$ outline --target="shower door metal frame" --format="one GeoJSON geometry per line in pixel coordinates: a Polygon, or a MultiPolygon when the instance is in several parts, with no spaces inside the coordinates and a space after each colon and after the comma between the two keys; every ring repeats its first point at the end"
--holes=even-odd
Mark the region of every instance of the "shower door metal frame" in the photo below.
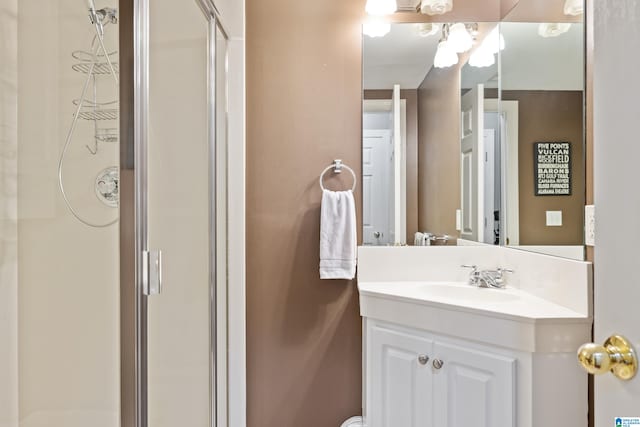
{"type": "MultiPolygon", "coordinates": [[[[147,338],[148,318],[148,298],[158,298],[144,294],[149,274],[142,259],[149,250],[148,227],[148,160],[147,156],[149,104],[149,24],[150,0],[119,0],[121,14],[120,26],[121,78],[120,96],[121,102],[121,120],[120,173],[121,177],[120,268],[121,309],[120,318],[121,346],[121,427],[148,427],[148,347],[147,338]]],[[[218,390],[217,379],[217,262],[217,155],[216,125],[217,121],[217,61],[226,59],[217,56],[217,29],[228,41],[228,34],[221,22],[219,13],[212,0],[194,0],[201,10],[208,23],[208,105],[209,185],[209,292],[210,298],[209,317],[210,339],[209,371],[210,427],[218,427],[218,393],[227,394],[227,389],[218,390]]]]}

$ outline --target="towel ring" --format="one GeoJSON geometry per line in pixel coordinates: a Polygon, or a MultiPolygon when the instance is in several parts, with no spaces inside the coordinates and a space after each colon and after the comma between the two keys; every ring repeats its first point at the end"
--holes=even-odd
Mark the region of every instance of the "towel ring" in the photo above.
{"type": "Polygon", "coordinates": [[[333,164],[325,168],[320,175],[319,182],[321,189],[326,190],[323,184],[323,180],[324,176],[329,170],[334,169],[334,173],[341,173],[342,168],[347,169],[351,174],[353,178],[353,185],[351,189],[352,192],[355,191],[357,183],[357,178],[354,170],[345,164],[340,159],[336,159],[333,164]]]}

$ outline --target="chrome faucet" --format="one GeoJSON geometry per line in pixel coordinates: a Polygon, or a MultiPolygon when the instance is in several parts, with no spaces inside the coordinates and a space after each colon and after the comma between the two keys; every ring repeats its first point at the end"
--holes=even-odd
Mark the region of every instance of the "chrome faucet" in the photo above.
{"type": "Polygon", "coordinates": [[[463,268],[471,269],[468,283],[472,286],[487,288],[504,289],[506,285],[504,278],[504,273],[514,273],[514,270],[502,268],[498,268],[494,270],[479,270],[476,265],[462,265],[463,268]]]}
{"type": "Polygon", "coordinates": [[[452,239],[449,235],[443,234],[444,235],[439,235],[432,233],[427,233],[429,232],[425,233],[424,232],[425,245],[427,246],[431,246],[435,244],[437,244],[437,242],[444,242],[444,245],[448,245],[446,244],[452,239]]]}

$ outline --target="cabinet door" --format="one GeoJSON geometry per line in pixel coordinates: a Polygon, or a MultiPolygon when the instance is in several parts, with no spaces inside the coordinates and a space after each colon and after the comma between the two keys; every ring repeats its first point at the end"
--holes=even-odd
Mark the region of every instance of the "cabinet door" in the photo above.
{"type": "Polygon", "coordinates": [[[436,426],[459,427],[511,427],[515,426],[515,373],[516,359],[437,342],[434,347],[434,357],[442,361],[444,365],[438,370],[432,363],[434,388],[434,422],[436,426]]]}
{"type": "Polygon", "coordinates": [[[431,406],[432,398],[431,367],[421,356],[432,357],[433,341],[402,330],[374,324],[369,325],[368,341],[369,343],[366,379],[368,385],[367,396],[367,427],[431,427],[431,406]]]}

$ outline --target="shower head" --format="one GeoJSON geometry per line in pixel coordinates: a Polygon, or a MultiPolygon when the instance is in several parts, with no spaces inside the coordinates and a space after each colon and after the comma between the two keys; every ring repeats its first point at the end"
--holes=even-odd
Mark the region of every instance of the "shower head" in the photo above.
{"type": "Polygon", "coordinates": [[[90,22],[94,25],[98,24],[100,21],[99,17],[97,15],[94,0],[86,0],[87,2],[88,9],[90,22]]]}

